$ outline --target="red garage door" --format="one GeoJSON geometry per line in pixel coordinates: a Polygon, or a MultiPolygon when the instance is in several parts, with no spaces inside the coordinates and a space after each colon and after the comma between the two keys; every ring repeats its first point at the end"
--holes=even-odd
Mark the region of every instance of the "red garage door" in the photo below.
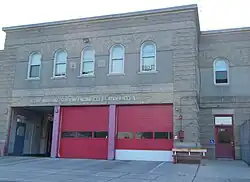
{"type": "Polygon", "coordinates": [[[169,159],[171,162],[171,152],[173,145],[173,114],[172,105],[138,105],[136,106],[119,106],[117,110],[118,122],[118,128],[116,147],[116,158],[124,160],[134,160],[138,159],[145,160],[162,160],[164,161],[169,159]]]}
{"type": "Polygon", "coordinates": [[[104,107],[100,106],[101,107],[63,107],[62,110],[61,140],[60,143],[60,156],[64,158],[75,158],[98,159],[107,159],[108,145],[108,107],[104,107]]]}

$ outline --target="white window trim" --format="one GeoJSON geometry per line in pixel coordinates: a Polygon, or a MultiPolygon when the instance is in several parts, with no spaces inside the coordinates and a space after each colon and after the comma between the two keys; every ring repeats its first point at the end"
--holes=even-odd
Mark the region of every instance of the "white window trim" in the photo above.
{"type": "Polygon", "coordinates": [[[146,41],[141,44],[140,53],[140,72],[138,73],[156,73],[157,71],[157,57],[156,52],[157,52],[156,48],[157,50],[156,44],[152,41],[146,41]],[[155,50],[154,55],[155,53],[155,69],[150,71],[143,71],[142,67],[143,65],[142,66],[143,60],[143,48],[145,45],[146,44],[152,44],[154,46],[155,50]]]}
{"type": "Polygon", "coordinates": [[[229,85],[230,81],[229,74],[230,76],[229,71],[229,62],[226,58],[220,57],[219,57],[215,59],[213,63],[213,74],[214,80],[213,78],[214,82],[214,85],[219,86],[224,86],[229,85]],[[227,83],[216,83],[216,62],[221,60],[225,61],[225,62],[227,66],[227,81],[228,79],[227,83]]]}
{"type": "Polygon", "coordinates": [[[68,60],[68,54],[66,50],[67,49],[59,49],[55,52],[54,56],[53,71],[53,77],[51,78],[66,78],[67,74],[67,70],[68,60]],[[64,75],[56,76],[55,72],[56,74],[56,63],[57,59],[56,61],[57,53],[61,51],[65,51],[67,55],[66,60],[66,74],[64,75]]]}
{"type": "Polygon", "coordinates": [[[121,44],[115,44],[110,48],[109,59],[109,71],[108,75],[124,75],[125,73],[125,47],[121,44]],[[112,71],[112,59],[113,61],[112,57],[112,53],[114,48],[115,47],[117,46],[121,46],[123,50],[123,56],[122,71],[119,73],[110,72],[112,71]]]}
{"type": "Polygon", "coordinates": [[[88,46],[89,47],[85,47],[81,52],[81,56],[80,71],[80,76],[78,77],[90,77],[95,76],[95,51],[92,47],[88,46]],[[93,58],[94,70],[93,74],[82,74],[83,69],[83,65],[84,59],[83,60],[84,55],[83,57],[84,53],[84,52],[86,49],[90,49],[89,48],[93,51],[94,57],[93,58]]]}
{"type": "Polygon", "coordinates": [[[36,80],[40,79],[41,71],[41,66],[42,54],[39,52],[32,52],[29,56],[29,61],[28,65],[27,78],[29,80],[36,80]],[[31,59],[34,54],[40,54],[41,56],[40,63],[39,72],[39,76],[37,77],[30,77],[31,65],[32,67],[31,63],[32,59],[31,59]]]}

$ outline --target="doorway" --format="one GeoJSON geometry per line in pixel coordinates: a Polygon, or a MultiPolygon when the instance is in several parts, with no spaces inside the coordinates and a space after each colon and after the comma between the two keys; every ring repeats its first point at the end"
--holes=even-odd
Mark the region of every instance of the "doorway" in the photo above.
{"type": "Polygon", "coordinates": [[[12,107],[12,114],[11,123],[7,151],[7,155],[16,156],[28,156],[45,157],[49,157],[50,155],[52,137],[53,125],[53,112],[54,107],[45,107],[12,107]]]}
{"type": "Polygon", "coordinates": [[[215,138],[216,144],[215,146],[216,158],[220,158],[233,159],[235,158],[235,154],[234,137],[234,132],[233,127],[232,118],[231,116],[229,117],[215,117],[215,120],[217,120],[217,122],[215,126],[215,138]],[[221,121],[219,124],[218,121],[218,120],[221,121]],[[222,123],[223,120],[224,123],[222,123]]]}
{"type": "Polygon", "coordinates": [[[14,150],[14,154],[17,155],[21,155],[23,153],[24,145],[25,137],[26,127],[26,123],[18,122],[17,121],[16,128],[15,137],[14,150]]]}

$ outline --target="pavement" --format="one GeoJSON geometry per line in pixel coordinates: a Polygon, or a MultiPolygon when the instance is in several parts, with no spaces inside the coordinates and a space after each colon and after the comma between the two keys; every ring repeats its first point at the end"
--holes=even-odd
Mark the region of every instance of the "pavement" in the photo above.
{"type": "Polygon", "coordinates": [[[204,165],[190,164],[175,164],[164,162],[125,161],[114,161],[92,160],[68,159],[43,158],[21,157],[0,157],[0,182],[67,182],[71,181],[76,182],[150,182],[250,182],[250,167],[241,161],[205,161],[204,165]]]}

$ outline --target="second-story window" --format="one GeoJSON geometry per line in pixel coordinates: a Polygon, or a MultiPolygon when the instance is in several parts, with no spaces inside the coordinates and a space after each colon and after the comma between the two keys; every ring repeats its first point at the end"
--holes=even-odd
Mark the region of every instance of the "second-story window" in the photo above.
{"type": "Polygon", "coordinates": [[[219,85],[224,85],[229,83],[229,64],[227,60],[223,58],[217,58],[214,62],[213,68],[214,70],[214,84],[219,85]]]}
{"type": "Polygon", "coordinates": [[[54,72],[53,76],[58,77],[62,76],[66,76],[67,64],[67,52],[65,50],[61,49],[57,51],[55,55],[54,65],[54,69],[53,72],[54,72]]]}
{"type": "Polygon", "coordinates": [[[148,42],[144,42],[141,47],[140,67],[140,71],[143,72],[157,71],[156,70],[156,45],[151,41],[146,41],[148,42]]]}
{"type": "Polygon", "coordinates": [[[29,60],[28,75],[28,79],[36,79],[40,77],[41,61],[41,57],[42,57],[40,53],[39,52],[36,52],[31,54],[30,53],[29,60]]]}
{"type": "Polygon", "coordinates": [[[82,52],[81,58],[81,62],[80,75],[94,75],[95,63],[95,54],[94,50],[90,47],[85,48],[82,52]]]}
{"type": "Polygon", "coordinates": [[[111,48],[110,52],[110,56],[109,71],[110,74],[123,74],[124,72],[124,59],[125,55],[124,46],[120,45],[115,45],[111,48]]]}

